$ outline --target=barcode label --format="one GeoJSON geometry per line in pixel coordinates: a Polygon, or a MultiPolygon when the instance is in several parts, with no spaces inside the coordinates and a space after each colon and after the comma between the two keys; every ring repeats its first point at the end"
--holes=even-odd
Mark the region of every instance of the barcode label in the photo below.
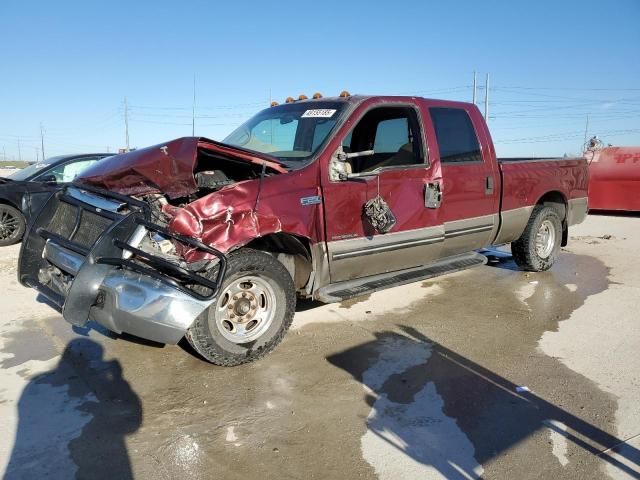
{"type": "Polygon", "coordinates": [[[331,118],[336,111],[336,109],[309,109],[311,110],[306,110],[302,116],[302,118],[331,118]]]}

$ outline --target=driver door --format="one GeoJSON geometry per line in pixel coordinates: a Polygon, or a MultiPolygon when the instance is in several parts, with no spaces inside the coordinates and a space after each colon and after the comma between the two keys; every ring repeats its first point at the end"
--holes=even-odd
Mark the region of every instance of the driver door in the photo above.
{"type": "Polygon", "coordinates": [[[323,195],[325,211],[325,227],[331,279],[332,283],[424,265],[439,257],[444,239],[444,231],[437,207],[425,205],[425,190],[427,185],[439,181],[439,175],[426,161],[424,133],[419,107],[413,104],[389,105],[364,108],[360,115],[354,114],[358,121],[342,140],[342,150],[347,153],[367,152],[365,155],[351,157],[348,168],[353,172],[348,179],[333,181],[327,177],[323,179],[323,195]],[[395,219],[395,224],[386,234],[376,230],[364,212],[364,204],[378,196],[385,201],[395,219]]]}

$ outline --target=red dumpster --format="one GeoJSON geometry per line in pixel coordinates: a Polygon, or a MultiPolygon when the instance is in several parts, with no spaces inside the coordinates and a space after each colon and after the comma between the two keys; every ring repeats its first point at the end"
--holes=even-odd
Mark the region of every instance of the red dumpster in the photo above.
{"type": "Polygon", "coordinates": [[[640,211],[640,147],[607,147],[599,150],[585,152],[585,156],[590,163],[589,170],[589,210],[611,210],[640,211]]]}

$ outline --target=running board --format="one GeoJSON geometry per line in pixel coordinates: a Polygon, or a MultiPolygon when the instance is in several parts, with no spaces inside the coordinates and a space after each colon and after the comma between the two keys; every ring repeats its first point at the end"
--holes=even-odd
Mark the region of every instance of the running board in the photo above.
{"type": "Polygon", "coordinates": [[[454,256],[423,266],[397,271],[331,284],[318,290],[314,297],[325,303],[332,303],[390,288],[459,271],[486,264],[488,260],[485,256],[475,252],[454,256]]]}

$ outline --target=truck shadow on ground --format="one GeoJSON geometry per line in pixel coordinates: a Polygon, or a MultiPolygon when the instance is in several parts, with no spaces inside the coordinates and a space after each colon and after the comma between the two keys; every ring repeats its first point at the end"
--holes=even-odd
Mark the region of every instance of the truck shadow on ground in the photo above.
{"type": "MultiPolygon", "coordinates": [[[[446,478],[478,478],[482,473],[481,467],[531,437],[549,429],[588,453],[587,470],[593,472],[594,478],[600,478],[598,459],[609,463],[632,478],[640,478],[640,451],[607,432],[529,391],[519,392],[517,385],[436,342],[409,326],[399,326],[403,334],[391,332],[376,333],[376,340],[328,357],[330,363],[345,370],[366,387],[365,401],[373,409],[367,420],[367,431],[413,460],[436,470],[446,478]],[[467,438],[455,437],[458,427],[467,438]],[[370,368],[375,362],[382,377],[370,368]],[[411,356],[419,360],[406,361],[411,356]]],[[[539,458],[534,465],[536,469],[547,468],[539,458]]],[[[547,478],[553,471],[545,470],[542,476],[547,478]]],[[[524,476],[537,476],[542,470],[524,476]]],[[[512,471],[514,478],[523,478],[512,471]]],[[[529,452],[533,459],[537,452],[529,452]]]]}
{"type": "Polygon", "coordinates": [[[87,338],[76,338],[67,345],[57,366],[52,370],[34,377],[24,390],[18,403],[18,424],[14,446],[5,476],[7,480],[50,477],[57,478],[85,478],[132,479],[133,475],[125,440],[126,436],[136,432],[142,423],[142,406],[139,398],[122,375],[122,368],[117,360],[103,360],[103,346],[87,338]]]}

